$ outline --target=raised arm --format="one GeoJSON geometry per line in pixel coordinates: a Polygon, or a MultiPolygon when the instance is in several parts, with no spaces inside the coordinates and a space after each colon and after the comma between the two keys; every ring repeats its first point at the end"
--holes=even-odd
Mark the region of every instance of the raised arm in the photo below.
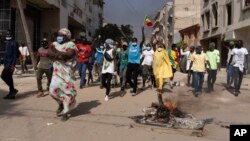
{"type": "Polygon", "coordinates": [[[101,35],[98,35],[98,37],[94,39],[94,40],[91,45],[91,46],[94,50],[96,47],[96,43],[97,45],[100,41],[101,35]]]}
{"type": "Polygon", "coordinates": [[[142,31],[142,40],[140,44],[140,47],[142,47],[145,41],[145,35],[144,31],[144,27],[143,25],[141,29],[142,31]]]}

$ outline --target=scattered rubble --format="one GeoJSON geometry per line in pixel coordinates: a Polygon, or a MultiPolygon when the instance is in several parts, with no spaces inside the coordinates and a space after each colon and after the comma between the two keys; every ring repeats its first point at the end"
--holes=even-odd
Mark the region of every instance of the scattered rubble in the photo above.
{"type": "Polygon", "coordinates": [[[163,105],[160,105],[156,103],[151,103],[153,104],[149,107],[142,109],[143,115],[132,117],[131,118],[137,123],[145,125],[149,125],[162,127],[178,129],[184,129],[199,130],[203,130],[205,124],[211,123],[213,119],[200,120],[195,118],[195,117],[190,114],[187,114],[183,112],[178,109],[176,104],[167,99],[166,98],[163,105]]]}

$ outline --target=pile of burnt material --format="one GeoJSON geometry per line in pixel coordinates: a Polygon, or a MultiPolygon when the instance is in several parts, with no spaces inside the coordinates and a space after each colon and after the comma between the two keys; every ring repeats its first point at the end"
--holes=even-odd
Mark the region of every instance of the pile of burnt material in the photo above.
{"type": "Polygon", "coordinates": [[[143,115],[132,117],[132,118],[135,122],[140,124],[157,126],[170,128],[181,129],[201,130],[203,129],[206,123],[210,122],[212,121],[206,120],[199,120],[194,117],[190,114],[185,113],[179,110],[176,104],[166,99],[163,105],[160,105],[156,103],[151,103],[153,104],[149,107],[142,109],[143,115]]]}

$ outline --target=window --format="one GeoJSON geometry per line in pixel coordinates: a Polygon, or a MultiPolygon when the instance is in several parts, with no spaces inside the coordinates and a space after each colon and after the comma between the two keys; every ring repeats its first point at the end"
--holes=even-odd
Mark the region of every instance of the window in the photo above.
{"type": "Polygon", "coordinates": [[[62,6],[66,8],[67,6],[67,1],[66,0],[62,0],[61,3],[62,6]]]}
{"type": "Polygon", "coordinates": [[[205,32],[206,29],[205,18],[204,14],[200,17],[202,18],[202,23],[203,29],[205,32]]]}
{"type": "Polygon", "coordinates": [[[206,12],[205,15],[206,20],[206,24],[207,30],[210,29],[210,12],[206,12]]]}
{"type": "Polygon", "coordinates": [[[230,3],[226,5],[227,13],[227,25],[231,25],[232,23],[232,3],[230,3]]]}
{"type": "Polygon", "coordinates": [[[217,2],[213,4],[212,7],[212,12],[213,16],[212,25],[213,27],[217,27],[218,25],[218,3],[217,2]]]}
{"type": "Polygon", "coordinates": [[[244,3],[245,5],[243,6],[248,7],[250,7],[250,0],[242,0],[246,2],[244,3]]]}
{"type": "Polygon", "coordinates": [[[242,0],[242,8],[245,9],[250,8],[250,0],[242,0]]]}
{"type": "Polygon", "coordinates": [[[0,3],[0,31],[4,31],[8,29],[10,29],[11,23],[11,13],[10,4],[9,0],[1,0],[0,3]]]}
{"type": "Polygon", "coordinates": [[[204,4],[203,6],[205,7],[208,6],[209,2],[209,0],[203,0],[204,4]]]}

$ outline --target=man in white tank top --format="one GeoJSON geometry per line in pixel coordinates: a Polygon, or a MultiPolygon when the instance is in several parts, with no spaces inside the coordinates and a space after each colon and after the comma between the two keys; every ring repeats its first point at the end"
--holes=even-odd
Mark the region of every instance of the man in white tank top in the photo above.
{"type": "Polygon", "coordinates": [[[104,55],[104,59],[102,69],[102,84],[106,90],[105,102],[109,100],[109,96],[111,88],[111,83],[112,77],[116,69],[115,67],[118,65],[115,65],[116,63],[115,57],[114,57],[116,53],[114,49],[112,48],[114,47],[113,44],[113,40],[111,39],[107,39],[105,42],[106,50],[105,48],[104,55]]]}

